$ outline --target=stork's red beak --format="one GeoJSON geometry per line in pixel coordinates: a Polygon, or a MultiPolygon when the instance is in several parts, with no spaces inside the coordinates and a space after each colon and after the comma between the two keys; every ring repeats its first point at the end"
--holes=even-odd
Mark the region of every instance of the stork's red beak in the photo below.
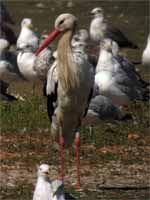
{"type": "Polygon", "coordinates": [[[38,56],[38,54],[48,46],[61,32],[60,30],[56,29],[54,29],[43,42],[41,46],[39,47],[35,53],[36,56],[38,56]]]}

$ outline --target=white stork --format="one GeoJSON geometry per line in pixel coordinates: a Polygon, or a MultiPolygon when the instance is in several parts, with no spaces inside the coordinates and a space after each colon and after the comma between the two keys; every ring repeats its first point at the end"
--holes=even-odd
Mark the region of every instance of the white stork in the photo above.
{"type": "MultiPolygon", "coordinates": [[[[80,142],[79,137],[79,128],[82,119],[87,109],[90,96],[91,96],[92,92],[94,76],[93,69],[92,65],[89,63],[87,54],[85,53],[80,54],[80,53],[74,51],[71,45],[71,41],[76,27],[77,20],[75,16],[69,13],[65,13],[60,15],[55,22],[55,29],[47,38],[43,43],[43,45],[37,50],[36,55],[38,55],[50,42],[54,40],[55,37],[61,33],[63,34],[58,44],[57,51],[58,55],[57,56],[57,65],[58,79],[58,83],[55,87],[55,94],[52,93],[52,100],[58,101],[56,107],[52,109],[53,114],[51,120],[52,120],[51,133],[55,141],[60,142],[63,147],[63,142],[66,147],[72,145],[75,135],[77,136],[75,141],[77,153],[79,159],[79,146],[80,142]]],[[[78,185],[80,188],[79,172],[78,174],[78,185]]],[[[53,102],[49,101],[52,106],[53,102]]],[[[79,171],[79,165],[78,167],[78,173],[79,171]]],[[[63,170],[62,175],[63,177],[63,170]]]]}

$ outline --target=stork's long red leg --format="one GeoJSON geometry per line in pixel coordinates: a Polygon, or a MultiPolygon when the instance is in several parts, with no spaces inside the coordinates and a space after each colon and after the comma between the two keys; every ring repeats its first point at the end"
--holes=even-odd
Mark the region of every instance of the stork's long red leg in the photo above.
{"type": "Polygon", "coordinates": [[[59,138],[60,152],[60,176],[63,181],[64,178],[64,138],[62,134],[61,133],[59,138]]]}
{"type": "Polygon", "coordinates": [[[77,173],[77,181],[76,186],[79,190],[81,185],[80,180],[80,135],[78,131],[75,136],[75,140],[74,140],[76,151],[76,159],[77,173]]]}

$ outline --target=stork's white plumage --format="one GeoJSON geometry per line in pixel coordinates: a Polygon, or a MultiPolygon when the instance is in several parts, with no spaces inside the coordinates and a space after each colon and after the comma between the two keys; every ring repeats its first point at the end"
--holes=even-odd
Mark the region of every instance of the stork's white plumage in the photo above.
{"type": "Polygon", "coordinates": [[[31,46],[35,49],[37,49],[39,44],[39,40],[35,33],[32,30],[32,20],[29,18],[24,18],[21,23],[21,31],[18,38],[17,43],[17,48],[20,49],[21,49],[27,46],[31,46]]]}
{"type": "Polygon", "coordinates": [[[145,66],[149,66],[150,68],[150,33],[148,36],[146,47],[143,52],[142,57],[142,64],[145,66]]]}
{"type": "Polygon", "coordinates": [[[66,146],[71,145],[73,141],[74,136],[73,129],[77,128],[87,106],[88,97],[93,86],[93,78],[94,74],[92,72],[93,68],[88,61],[88,57],[85,53],[81,55],[81,54],[74,52],[71,46],[70,41],[72,37],[74,27],[76,22],[76,18],[71,14],[62,14],[57,18],[55,22],[55,26],[59,31],[64,33],[62,37],[59,42],[57,50],[58,54],[57,62],[58,78],[58,105],[55,111],[55,115],[58,123],[57,130],[52,130],[52,132],[57,139],[57,142],[60,132],[60,127],[62,128],[61,132],[65,139],[66,146]]]}

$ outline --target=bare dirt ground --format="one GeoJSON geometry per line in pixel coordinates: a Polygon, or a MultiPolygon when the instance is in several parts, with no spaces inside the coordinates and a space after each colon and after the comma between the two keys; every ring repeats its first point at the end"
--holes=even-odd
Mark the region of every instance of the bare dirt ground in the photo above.
{"type": "MultiPolygon", "coordinates": [[[[77,192],[73,190],[76,178],[75,156],[73,149],[66,153],[66,158],[65,162],[66,168],[65,184],[68,191],[72,191],[78,199],[85,199],[89,200],[100,199],[126,199],[130,199],[148,200],[150,196],[149,192],[150,174],[150,147],[149,145],[150,137],[147,136],[144,140],[146,145],[133,146],[119,145],[106,145],[98,149],[94,144],[82,145],[81,150],[81,174],[82,190],[77,192]]],[[[51,143],[49,133],[47,132],[34,132],[29,134],[25,133],[1,133],[1,168],[0,172],[1,184],[1,199],[22,199],[31,199],[34,186],[36,182],[36,171],[37,163],[41,163],[45,162],[50,164],[51,168],[51,179],[58,178],[58,168],[59,164],[58,153],[53,150],[49,144],[51,143]]],[[[129,138],[135,140],[137,136],[132,134],[129,138]]]]}

